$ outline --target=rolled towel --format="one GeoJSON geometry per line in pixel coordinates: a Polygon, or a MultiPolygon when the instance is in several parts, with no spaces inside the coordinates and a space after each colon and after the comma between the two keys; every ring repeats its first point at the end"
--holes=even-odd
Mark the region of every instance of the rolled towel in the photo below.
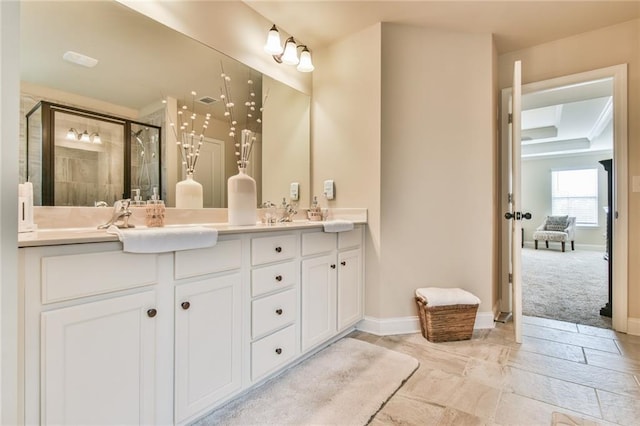
{"type": "Polygon", "coordinates": [[[217,243],[218,233],[216,229],[197,226],[174,227],[131,229],[121,229],[112,225],[107,230],[108,233],[116,235],[123,244],[123,251],[133,253],[159,253],[193,249],[209,247],[213,246],[217,243]]]}
{"type": "Polygon", "coordinates": [[[426,305],[430,307],[453,305],[472,305],[481,303],[480,299],[476,296],[469,292],[459,288],[446,288],[428,287],[426,288],[420,288],[416,290],[416,295],[426,301],[426,305]]]}
{"type": "Polygon", "coordinates": [[[338,232],[349,231],[354,229],[354,223],[350,221],[346,220],[341,220],[337,219],[339,220],[334,220],[323,222],[324,232],[338,232]]]}

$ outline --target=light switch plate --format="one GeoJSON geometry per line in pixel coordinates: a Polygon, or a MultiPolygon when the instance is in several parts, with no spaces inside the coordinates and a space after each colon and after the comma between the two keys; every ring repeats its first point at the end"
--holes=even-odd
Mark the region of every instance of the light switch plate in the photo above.
{"type": "Polygon", "coordinates": [[[290,200],[293,201],[298,201],[299,199],[299,183],[297,182],[292,182],[290,185],[290,200]]]}
{"type": "Polygon", "coordinates": [[[632,179],[632,192],[640,192],[640,176],[633,176],[632,179]]]}
{"type": "Polygon", "coordinates": [[[325,180],[324,183],[324,193],[325,197],[329,200],[333,200],[335,196],[335,190],[334,181],[332,180],[325,180]]]}

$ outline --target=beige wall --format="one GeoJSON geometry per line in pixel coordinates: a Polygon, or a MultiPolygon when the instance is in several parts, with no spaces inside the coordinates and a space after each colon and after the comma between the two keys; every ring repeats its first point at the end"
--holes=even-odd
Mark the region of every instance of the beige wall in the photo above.
{"type": "MultiPolygon", "coordinates": [[[[640,121],[636,118],[640,116],[640,19],[544,44],[527,49],[502,55],[499,59],[499,89],[511,87],[512,64],[514,60],[522,60],[524,84],[606,67],[621,64],[628,64],[628,168],[629,181],[634,176],[640,175],[640,121]]],[[[640,232],[640,194],[631,192],[631,185],[629,182],[628,241],[629,266],[628,277],[628,316],[632,318],[640,318],[640,240],[638,236],[640,232]]]]}
{"type": "Polygon", "coordinates": [[[605,250],[606,214],[602,207],[607,206],[607,174],[603,167],[598,161],[612,158],[612,153],[597,153],[595,154],[579,155],[563,157],[555,157],[540,159],[527,159],[522,161],[521,178],[522,207],[523,211],[529,212],[533,215],[533,219],[528,221],[522,221],[522,226],[524,230],[525,241],[533,242],[532,235],[536,228],[543,222],[545,217],[551,214],[551,170],[593,168],[598,168],[599,226],[595,227],[576,227],[575,245],[594,246],[589,248],[605,250]]]}
{"type": "Polygon", "coordinates": [[[493,111],[494,99],[493,41],[490,34],[476,35],[383,23],[382,42],[382,101],[381,269],[382,273],[380,311],[382,318],[415,315],[413,296],[415,288],[427,286],[462,287],[476,294],[483,301],[478,311],[491,311],[494,302],[495,264],[494,227],[495,193],[494,170],[496,166],[493,111]]]}
{"type": "Polygon", "coordinates": [[[379,317],[381,296],[380,281],[380,183],[381,97],[381,24],[376,24],[329,47],[314,52],[315,70],[313,74],[312,119],[312,195],[318,195],[321,205],[333,207],[366,207],[368,211],[368,221],[366,243],[366,315],[379,317]],[[322,182],[327,179],[335,179],[336,199],[327,203],[322,197],[322,182]]]}

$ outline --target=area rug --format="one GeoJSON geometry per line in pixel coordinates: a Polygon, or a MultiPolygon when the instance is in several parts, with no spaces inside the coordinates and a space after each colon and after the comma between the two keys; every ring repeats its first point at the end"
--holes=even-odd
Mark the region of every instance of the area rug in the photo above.
{"type": "Polygon", "coordinates": [[[581,250],[561,252],[560,250],[522,248],[523,315],[554,319],[603,328],[611,328],[611,319],[600,315],[600,309],[608,302],[608,263],[603,257],[603,252],[597,251],[581,250]]]}
{"type": "Polygon", "coordinates": [[[366,425],[392,395],[397,391],[419,366],[416,358],[351,338],[344,338],[287,371],[196,422],[193,426],[219,425],[366,425]]]}

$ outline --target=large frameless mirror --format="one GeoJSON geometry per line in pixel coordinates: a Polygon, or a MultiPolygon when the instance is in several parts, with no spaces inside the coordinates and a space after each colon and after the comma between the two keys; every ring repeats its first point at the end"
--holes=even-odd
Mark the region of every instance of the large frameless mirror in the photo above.
{"type": "MultiPolygon", "coordinates": [[[[182,164],[175,144],[171,142],[168,115],[161,99],[174,99],[175,109],[187,104],[195,113],[212,113],[212,122],[205,133],[205,147],[195,175],[205,187],[204,207],[226,207],[226,180],[237,172],[235,153],[220,97],[222,85],[221,70],[233,77],[235,103],[245,102],[247,80],[251,79],[261,100],[267,98],[257,149],[253,152],[252,171],[259,186],[258,200],[275,202],[289,196],[290,182],[300,183],[300,207],[308,206],[310,198],[309,97],[275,80],[266,78],[256,71],[119,3],[110,1],[92,2],[34,1],[23,3],[21,9],[21,133],[20,166],[21,180],[41,181],[42,189],[55,183],[55,176],[47,176],[33,163],[44,149],[33,140],[27,141],[26,115],[43,101],[105,115],[132,122],[124,136],[123,159],[127,164],[112,161],[110,173],[123,176],[122,196],[129,197],[132,190],[140,189],[143,196],[159,179],[163,197],[168,201],[177,181],[183,178],[182,164]],[[98,60],[97,66],[90,68],[66,61],[62,57],[69,51],[83,54],[98,60]]],[[[114,194],[68,195],[63,199],[54,198],[51,205],[92,205],[97,201],[110,201],[114,194]]],[[[96,176],[99,185],[113,185],[99,172],[96,176]]],[[[58,173],[66,174],[64,161],[57,161],[61,165],[58,173]]],[[[70,130],[57,126],[59,132],[70,130]]],[[[83,171],[92,168],[83,164],[83,171]]]]}

